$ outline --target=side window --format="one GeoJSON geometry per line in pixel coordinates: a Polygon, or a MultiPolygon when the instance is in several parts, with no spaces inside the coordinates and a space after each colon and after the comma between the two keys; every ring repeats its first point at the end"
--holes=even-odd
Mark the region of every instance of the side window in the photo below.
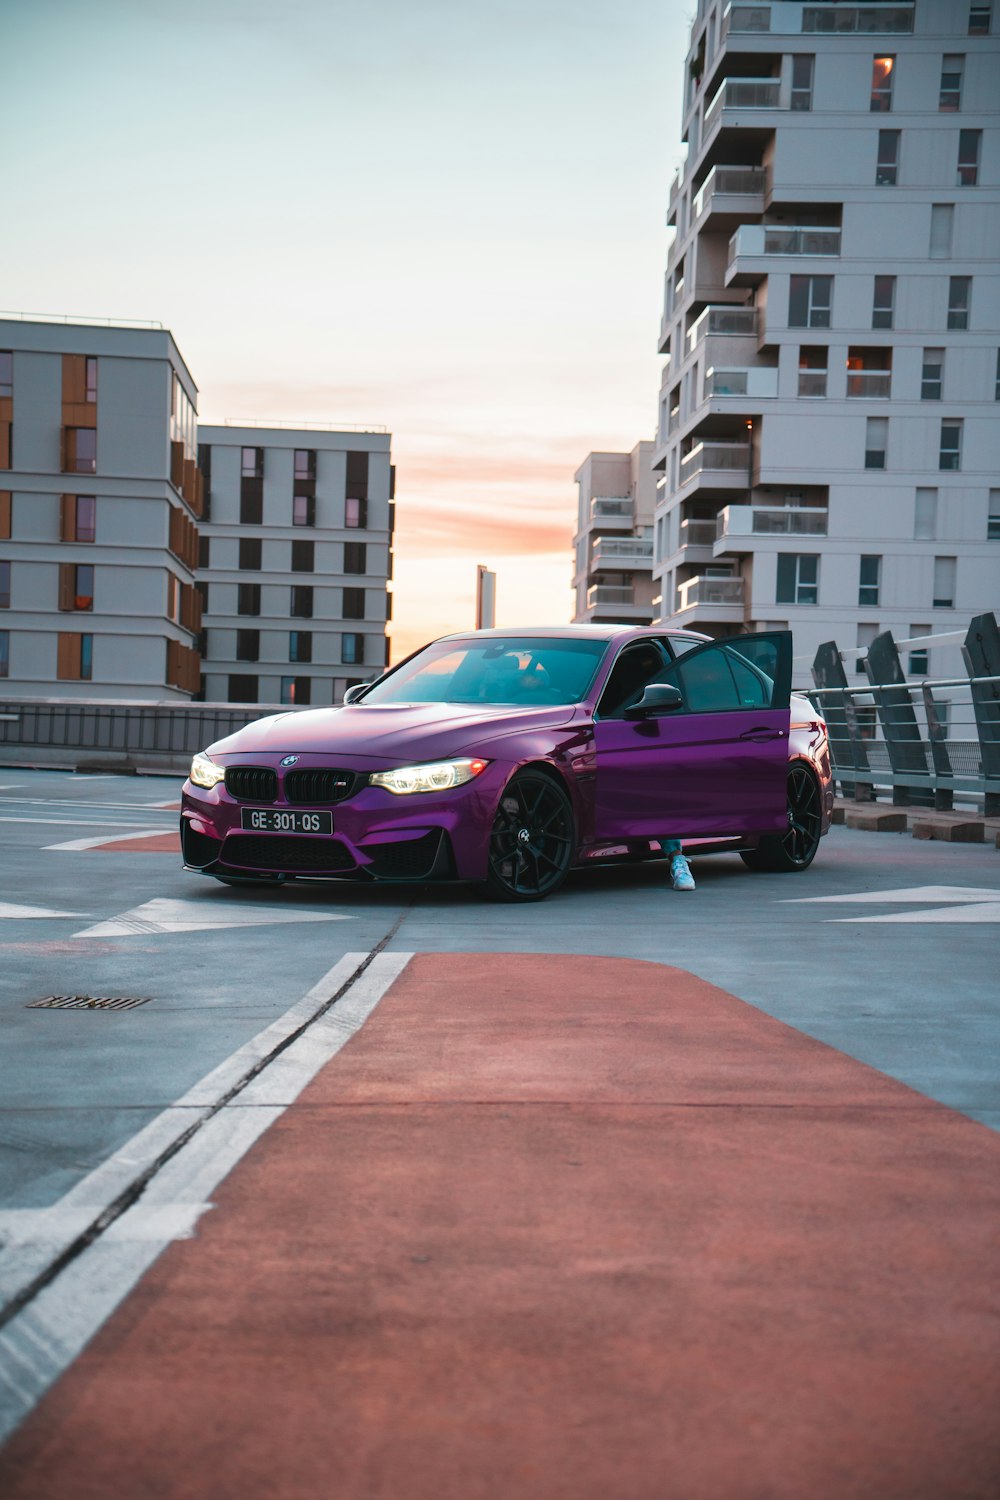
{"type": "Polygon", "coordinates": [[[653,639],[626,646],[620,653],[612,669],[598,704],[597,714],[600,719],[620,717],[625,707],[638,699],[647,683],[662,680],[665,669],[664,652],[653,639]]]}
{"type": "Polygon", "coordinates": [[[687,655],[673,664],[662,680],[677,686],[683,695],[685,711],[692,713],[718,712],[771,707],[774,701],[776,676],[778,669],[778,650],[773,637],[763,636],[759,638],[742,638],[737,646],[722,644],[687,655]]]}

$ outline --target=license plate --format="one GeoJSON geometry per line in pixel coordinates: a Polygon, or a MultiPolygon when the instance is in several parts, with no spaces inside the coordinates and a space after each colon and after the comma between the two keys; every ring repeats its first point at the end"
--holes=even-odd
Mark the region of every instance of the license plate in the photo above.
{"type": "Polygon", "coordinates": [[[273,809],[242,808],[241,813],[241,827],[246,830],[304,834],[333,834],[333,817],[330,811],[289,811],[273,809]]]}

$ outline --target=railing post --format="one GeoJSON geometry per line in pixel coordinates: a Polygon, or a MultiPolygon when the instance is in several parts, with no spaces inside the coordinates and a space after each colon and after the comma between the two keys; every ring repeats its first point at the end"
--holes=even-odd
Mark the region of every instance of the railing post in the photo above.
{"type": "Polygon", "coordinates": [[[951,778],[953,774],[949,752],[947,747],[946,730],[940,719],[932,691],[928,683],[924,682],[921,686],[935,776],[934,797],[934,805],[937,810],[953,810],[954,795],[952,789],[939,786],[935,783],[939,777],[951,778]]]}
{"type": "Polygon", "coordinates": [[[843,779],[841,766],[837,765],[839,749],[849,757],[852,770],[868,772],[869,767],[866,749],[862,738],[841,655],[834,640],[822,644],[817,651],[812,668],[812,675],[817,688],[825,690],[821,707],[830,733],[831,754],[844,796],[860,802],[874,801],[874,789],[872,783],[850,782],[843,779]]]}
{"type": "MultiPolygon", "coordinates": [[[[977,682],[973,680],[970,685],[980,749],[982,775],[986,784],[984,812],[987,817],[1000,816],[1000,682],[977,682]]],[[[973,618],[962,647],[962,655],[970,679],[1000,677],[1000,634],[995,613],[989,612],[973,618]]]]}
{"type": "Polygon", "coordinates": [[[866,672],[874,691],[875,701],[887,748],[891,768],[895,777],[913,776],[913,781],[893,781],[893,801],[895,805],[934,806],[934,798],[931,786],[926,752],[892,633],[887,631],[877,636],[869,647],[865,661],[866,672]]]}

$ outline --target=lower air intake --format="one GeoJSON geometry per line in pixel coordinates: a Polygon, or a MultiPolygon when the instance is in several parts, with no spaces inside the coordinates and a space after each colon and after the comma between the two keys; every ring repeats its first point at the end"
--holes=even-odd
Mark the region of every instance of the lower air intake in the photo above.
{"type": "Polygon", "coordinates": [[[346,847],[340,841],[288,835],[252,835],[234,834],[227,839],[223,847],[222,863],[227,866],[281,873],[335,873],[355,868],[355,863],[346,847]]]}

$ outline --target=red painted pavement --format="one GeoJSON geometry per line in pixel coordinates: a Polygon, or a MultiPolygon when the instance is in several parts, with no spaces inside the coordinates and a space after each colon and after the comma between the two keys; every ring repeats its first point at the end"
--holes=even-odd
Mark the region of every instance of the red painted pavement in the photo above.
{"type": "Polygon", "coordinates": [[[143,838],[127,839],[113,839],[91,847],[91,852],[159,852],[180,853],[180,843],[179,834],[171,832],[158,835],[151,835],[143,838]]]}
{"type": "Polygon", "coordinates": [[[1000,1493],[997,1242],[1000,1213],[1000,1141],[990,1132],[681,971],[635,961],[555,956],[422,955],[414,959],[363,1029],[227,1180],[193,1240],[173,1244],[0,1457],[4,1500],[542,1500],[992,1500],[1000,1493]]]}

